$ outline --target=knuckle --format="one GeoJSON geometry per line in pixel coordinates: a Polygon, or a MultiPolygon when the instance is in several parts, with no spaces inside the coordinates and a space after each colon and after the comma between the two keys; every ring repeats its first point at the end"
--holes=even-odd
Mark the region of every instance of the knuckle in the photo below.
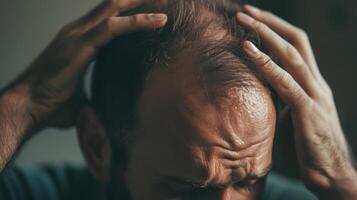
{"type": "Polygon", "coordinates": [[[266,10],[262,10],[264,11],[261,11],[263,15],[263,16],[270,17],[274,17],[275,15],[271,12],[266,10]]]}
{"type": "Polygon", "coordinates": [[[302,30],[304,29],[298,28],[297,29],[297,36],[302,39],[308,39],[308,33],[307,35],[306,31],[302,30]]]}
{"type": "Polygon", "coordinates": [[[300,68],[305,66],[305,62],[301,56],[301,55],[297,49],[292,45],[289,43],[287,43],[286,48],[287,55],[290,59],[290,64],[291,62],[293,66],[296,67],[300,68]]]}
{"type": "Polygon", "coordinates": [[[94,40],[96,40],[96,38],[102,38],[100,41],[104,40],[103,38],[110,38],[112,37],[113,21],[110,19],[108,19],[104,21],[94,29],[86,34],[87,38],[85,39],[89,40],[89,44],[94,40]]]}
{"type": "Polygon", "coordinates": [[[91,32],[95,34],[101,34],[110,32],[112,28],[113,24],[112,20],[111,19],[107,19],[105,20],[100,24],[94,28],[91,32]]]}
{"type": "Polygon", "coordinates": [[[313,97],[317,99],[318,100],[324,101],[325,100],[329,99],[334,98],[334,97],[333,93],[331,89],[327,84],[323,83],[317,83],[316,85],[316,89],[314,90],[313,97]]]}
{"type": "Polygon", "coordinates": [[[272,65],[273,67],[273,61],[270,57],[266,56],[261,56],[261,59],[260,57],[262,67],[267,68],[271,68],[272,65]]]}
{"type": "Polygon", "coordinates": [[[287,42],[285,49],[286,47],[286,51],[290,59],[291,58],[296,59],[296,58],[299,54],[299,53],[296,48],[292,45],[288,43],[287,42]]]}
{"type": "Polygon", "coordinates": [[[289,95],[291,98],[291,105],[293,105],[293,109],[298,110],[309,110],[311,107],[313,102],[312,99],[307,96],[305,92],[301,87],[297,85],[292,85],[294,86],[290,86],[289,95]]]}
{"type": "Polygon", "coordinates": [[[261,67],[269,69],[270,67],[271,69],[274,64],[274,62],[270,57],[263,53],[260,53],[257,58],[258,62],[261,67]]]}
{"type": "Polygon", "coordinates": [[[130,17],[129,20],[130,25],[135,26],[140,22],[140,16],[138,15],[134,15],[130,17]]]}
{"type": "Polygon", "coordinates": [[[256,20],[254,22],[254,26],[257,31],[260,32],[265,32],[268,28],[268,26],[263,23],[260,22],[256,20]]]}
{"type": "Polygon", "coordinates": [[[295,95],[297,96],[293,97],[296,99],[295,108],[292,109],[299,110],[301,112],[306,113],[310,113],[312,109],[315,104],[315,103],[311,98],[307,97],[305,93],[301,92],[298,94],[295,95]]]}
{"type": "Polygon", "coordinates": [[[296,26],[292,40],[295,42],[308,42],[309,40],[308,34],[302,29],[297,27],[296,26]]]}
{"type": "Polygon", "coordinates": [[[110,32],[113,26],[113,22],[110,18],[106,20],[103,22],[102,29],[102,31],[106,32],[110,32]]]}
{"type": "Polygon", "coordinates": [[[296,101],[297,102],[300,104],[306,104],[307,99],[305,93],[301,88],[302,87],[296,87],[298,86],[294,87],[293,88],[291,91],[292,95],[296,101]]]}
{"type": "Polygon", "coordinates": [[[326,84],[325,88],[327,88],[325,90],[327,94],[329,97],[333,97],[334,95],[334,94],[330,86],[326,84]]]}
{"type": "Polygon", "coordinates": [[[255,9],[254,14],[260,18],[264,17],[266,13],[266,10],[260,9],[258,10],[256,10],[255,9]]]}
{"type": "Polygon", "coordinates": [[[293,80],[290,74],[280,69],[275,69],[274,74],[275,72],[276,80],[281,83],[281,87],[282,86],[284,91],[291,91],[289,92],[293,91],[291,89],[293,84],[293,80]]]}
{"type": "Polygon", "coordinates": [[[276,73],[276,78],[275,78],[278,83],[280,83],[280,89],[284,94],[288,94],[287,95],[290,100],[290,104],[295,104],[295,102],[302,102],[303,98],[305,98],[304,93],[305,95],[304,91],[302,91],[301,87],[298,86],[292,76],[288,73],[280,69],[278,73],[276,73]]]}
{"type": "MultiPolygon", "coordinates": [[[[266,69],[266,73],[269,74],[269,75],[272,79],[272,81],[280,83],[282,83],[282,81],[286,79],[284,72],[280,67],[276,66],[270,67],[269,66],[264,69],[266,69]]],[[[288,86],[284,86],[281,88],[285,88],[288,86]]],[[[283,83],[285,83],[284,81],[283,83]]]]}
{"type": "Polygon", "coordinates": [[[292,104],[296,107],[293,109],[307,113],[305,112],[310,112],[315,105],[316,107],[316,104],[315,99],[308,95],[304,89],[298,85],[296,85],[294,90],[293,90],[291,95],[293,100],[292,104]]]}

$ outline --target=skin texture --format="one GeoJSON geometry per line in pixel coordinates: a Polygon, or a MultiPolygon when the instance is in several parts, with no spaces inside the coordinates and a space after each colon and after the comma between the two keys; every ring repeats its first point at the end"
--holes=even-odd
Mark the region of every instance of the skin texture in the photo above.
{"type": "Polygon", "coordinates": [[[262,188],[262,177],[268,173],[272,162],[272,145],[274,136],[276,115],[274,106],[268,90],[256,80],[257,88],[233,88],[227,89],[227,96],[213,103],[206,94],[199,82],[195,66],[186,61],[179,62],[167,69],[158,69],[154,72],[143,93],[140,108],[140,124],[138,129],[139,137],[133,148],[133,152],[125,178],[133,199],[166,199],[170,198],[185,199],[254,199],[262,188]],[[188,181],[197,185],[193,186],[188,181]],[[205,189],[198,186],[204,185],[205,189]]]}
{"type": "MultiPolygon", "coordinates": [[[[202,91],[206,88],[198,87],[193,76],[182,78],[182,74],[191,75],[196,73],[178,72],[166,74],[184,81],[178,81],[179,85],[172,84],[172,80],[158,80],[160,72],[148,83],[143,96],[149,100],[141,103],[141,127],[138,131],[142,133],[133,150],[129,171],[125,172],[118,172],[119,178],[126,182],[130,191],[138,198],[143,194],[157,199],[174,196],[158,190],[153,178],[165,175],[176,176],[190,176],[207,186],[197,199],[229,199],[254,198],[259,188],[247,193],[232,187],[235,183],[242,182],[248,174],[257,173],[271,163],[271,137],[264,137],[269,131],[273,132],[272,121],[273,114],[266,91],[257,83],[256,90],[245,90],[241,88],[233,88],[227,91],[227,99],[213,104],[202,91]],[[168,161],[163,165],[159,165],[157,151],[168,161]],[[167,83],[170,88],[160,88],[157,83],[167,83]],[[145,175],[146,179],[138,181],[138,174],[145,175]],[[151,117],[157,112],[162,112],[161,116],[151,117]],[[134,193],[134,187],[143,189],[134,193]],[[168,131],[158,137],[162,130],[168,131]],[[263,102],[263,106],[254,102],[263,102]],[[207,190],[212,185],[217,187],[207,190]],[[172,98],[178,95],[183,98],[172,98]]],[[[111,154],[110,147],[106,133],[92,109],[86,105],[81,94],[82,78],[87,67],[95,58],[97,49],[111,40],[113,36],[137,30],[157,28],[163,26],[166,21],[166,16],[156,17],[143,14],[126,17],[115,17],[121,11],[128,10],[145,2],[137,0],[106,0],[87,15],[65,26],[59,34],[49,46],[21,76],[0,93],[0,170],[6,166],[22,143],[43,128],[58,127],[65,128],[77,124],[79,139],[89,168],[95,177],[105,185],[114,178],[110,175],[111,154]]],[[[295,139],[297,156],[303,181],[321,199],[357,199],[357,174],[338,117],[331,90],[319,71],[306,33],[270,13],[246,5],[244,9],[245,14],[239,12],[237,19],[241,24],[255,30],[261,37],[264,44],[277,58],[278,63],[274,61],[248,41],[245,42],[244,51],[267,81],[286,104],[293,124],[292,129],[295,139]]],[[[186,199],[194,198],[190,195],[186,199]]]]}

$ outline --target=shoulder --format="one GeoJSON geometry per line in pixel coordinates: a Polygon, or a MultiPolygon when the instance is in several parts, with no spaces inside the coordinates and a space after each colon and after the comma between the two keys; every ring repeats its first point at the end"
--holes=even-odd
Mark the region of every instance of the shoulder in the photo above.
{"type": "Polygon", "coordinates": [[[304,186],[302,182],[281,175],[275,172],[273,172],[269,174],[267,178],[265,194],[263,199],[276,200],[287,200],[285,199],[294,200],[317,200],[316,196],[315,196],[304,186]]]}
{"type": "MultiPolygon", "coordinates": [[[[42,200],[77,199],[82,199],[85,193],[81,192],[85,190],[96,191],[96,181],[90,175],[86,169],[81,166],[64,165],[62,166],[53,166],[31,167],[16,167],[8,169],[0,175],[0,199],[17,200],[31,199],[36,200],[42,200]]],[[[93,194],[91,194],[92,198],[93,194]]]]}

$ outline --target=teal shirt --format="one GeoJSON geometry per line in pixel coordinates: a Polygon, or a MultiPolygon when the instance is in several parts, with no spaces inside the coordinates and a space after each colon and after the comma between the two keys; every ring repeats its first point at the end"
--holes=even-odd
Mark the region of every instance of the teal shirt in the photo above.
{"type": "MultiPolygon", "coordinates": [[[[20,168],[14,168],[6,170],[0,177],[0,200],[83,200],[98,200],[97,183],[95,180],[84,167],[64,166],[58,166],[56,167],[20,168]]],[[[299,182],[284,177],[276,173],[273,172],[268,175],[266,187],[263,197],[264,200],[316,200],[317,198],[311,193],[299,182]]]]}

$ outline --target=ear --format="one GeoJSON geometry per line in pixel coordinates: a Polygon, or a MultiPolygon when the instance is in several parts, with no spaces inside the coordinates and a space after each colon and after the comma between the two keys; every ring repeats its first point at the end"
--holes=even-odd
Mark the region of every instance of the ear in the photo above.
{"type": "Polygon", "coordinates": [[[93,109],[89,106],[85,106],[85,107],[81,109],[76,125],[78,138],[84,157],[87,163],[89,169],[94,176],[99,180],[105,182],[110,182],[111,160],[112,155],[111,152],[111,147],[105,130],[103,126],[97,117],[93,109]]]}

